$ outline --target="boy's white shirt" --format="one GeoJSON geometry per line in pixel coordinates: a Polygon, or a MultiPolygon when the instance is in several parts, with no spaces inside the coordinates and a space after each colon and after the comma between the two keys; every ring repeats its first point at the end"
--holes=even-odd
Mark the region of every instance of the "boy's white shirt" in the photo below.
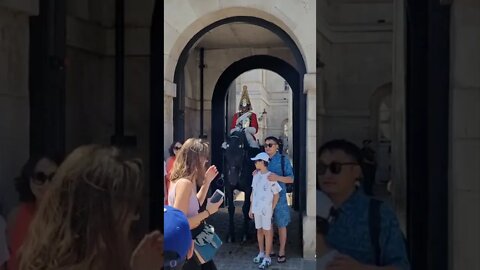
{"type": "Polygon", "coordinates": [[[282,189],[278,183],[279,182],[268,181],[268,175],[272,172],[268,172],[264,173],[260,172],[256,173],[253,177],[252,184],[252,192],[253,196],[252,209],[252,214],[260,214],[264,215],[267,213],[272,213],[272,206],[274,194],[278,194],[282,189]]]}

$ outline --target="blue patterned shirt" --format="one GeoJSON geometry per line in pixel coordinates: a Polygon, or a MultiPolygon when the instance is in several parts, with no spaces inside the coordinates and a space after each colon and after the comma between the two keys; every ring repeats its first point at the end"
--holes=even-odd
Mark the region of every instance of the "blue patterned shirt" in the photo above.
{"type": "MultiPolygon", "coordinates": [[[[284,158],[284,169],[285,175],[282,175],[281,158],[281,154],[277,152],[270,160],[270,161],[268,165],[268,169],[269,171],[274,173],[279,176],[288,176],[294,179],[293,169],[290,162],[288,157],[286,155],[284,158]]],[[[282,182],[278,182],[280,185],[282,189],[280,193],[280,199],[284,198],[286,203],[286,184],[282,182]]]]}
{"type": "MultiPolygon", "coordinates": [[[[335,219],[330,225],[326,238],[330,246],[341,253],[347,255],[364,264],[375,265],[375,253],[371,241],[369,223],[369,206],[370,198],[360,190],[356,190],[350,197],[338,210],[338,213],[335,219]]],[[[399,227],[399,223],[392,208],[385,203],[382,203],[380,209],[381,220],[379,241],[380,243],[380,261],[383,266],[394,266],[400,270],[406,270],[410,269],[403,233],[401,231],[399,227]]]]}

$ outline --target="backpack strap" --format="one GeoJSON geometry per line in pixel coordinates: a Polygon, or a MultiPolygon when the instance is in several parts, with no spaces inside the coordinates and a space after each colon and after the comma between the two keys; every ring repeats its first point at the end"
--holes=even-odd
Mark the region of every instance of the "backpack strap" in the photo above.
{"type": "Polygon", "coordinates": [[[376,266],[381,266],[381,254],[380,241],[381,219],[380,208],[382,201],[375,199],[370,199],[369,208],[369,228],[372,247],[374,248],[376,266]]]}
{"type": "Polygon", "coordinates": [[[285,161],[285,157],[282,153],[281,156],[281,162],[282,176],[285,176],[285,164],[284,166],[285,161]]]}

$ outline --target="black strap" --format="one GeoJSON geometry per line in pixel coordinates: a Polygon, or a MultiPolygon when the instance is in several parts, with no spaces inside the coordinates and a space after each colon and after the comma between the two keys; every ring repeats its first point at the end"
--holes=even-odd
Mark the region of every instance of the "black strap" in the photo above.
{"type": "Polygon", "coordinates": [[[374,199],[370,199],[369,208],[369,227],[372,247],[374,248],[376,266],[381,266],[381,254],[380,241],[381,219],[380,208],[382,201],[374,199]]]}
{"type": "Polygon", "coordinates": [[[285,176],[285,172],[284,163],[285,157],[282,153],[281,155],[281,162],[282,176],[285,176]]]}

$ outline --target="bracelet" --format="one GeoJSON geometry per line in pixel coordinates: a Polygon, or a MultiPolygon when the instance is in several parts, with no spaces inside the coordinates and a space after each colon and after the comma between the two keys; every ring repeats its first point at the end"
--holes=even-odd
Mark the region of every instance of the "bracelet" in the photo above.
{"type": "Polygon", "coordinates": [[[212,214],[207,210],[209,209],[205,209],[205,210],[208,214],[208,216],[206,217],[208,217],[212,214]]]}

